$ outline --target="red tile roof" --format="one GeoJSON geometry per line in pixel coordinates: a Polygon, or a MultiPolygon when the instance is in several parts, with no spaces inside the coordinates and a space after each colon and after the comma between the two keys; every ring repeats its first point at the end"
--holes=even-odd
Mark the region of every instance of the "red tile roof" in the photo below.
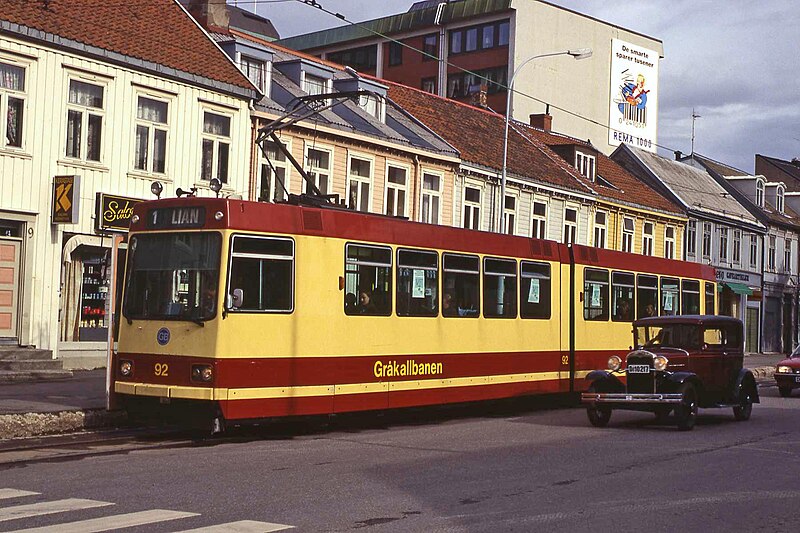
{"type": "MultiPolygon", "coordinates": [[[[160,65],[188,74],[231,85],[241,90],[255,91],[253,86],[175,0],[41,0],[0,0],[0,19],[12,23],[111,52],[160,65]]],[[[53,43],[48,40],[47,45],[57,47],[59,43],[53,43]]],[[[28,33],[28,39],[36,36],[28,33]]]]}

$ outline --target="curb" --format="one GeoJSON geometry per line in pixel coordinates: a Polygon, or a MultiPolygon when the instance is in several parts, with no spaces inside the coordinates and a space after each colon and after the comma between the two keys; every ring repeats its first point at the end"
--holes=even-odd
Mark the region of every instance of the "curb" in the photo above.
{"type": "Polygon", "coordinates": [[[0,415],[0,440],[48,435],[79,431],[81,430],[117,426],[127,421],[127,414],[123,411],[108,411],[104,409],[91,409],[89,410],[52,412],[48,413],[33,413],[0,415]]]}

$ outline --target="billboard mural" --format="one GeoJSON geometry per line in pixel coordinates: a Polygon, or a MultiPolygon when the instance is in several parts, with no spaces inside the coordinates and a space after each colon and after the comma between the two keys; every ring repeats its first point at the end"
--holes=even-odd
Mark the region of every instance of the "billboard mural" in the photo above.
{"type": "Polygon", "coordinates": [[[609,145],[616,146],[623,143],[656,153],[658,78],[659,55],[655,51],[617,39],[612,39],[612,55],[611,60],[609,122],[609,145]]]}

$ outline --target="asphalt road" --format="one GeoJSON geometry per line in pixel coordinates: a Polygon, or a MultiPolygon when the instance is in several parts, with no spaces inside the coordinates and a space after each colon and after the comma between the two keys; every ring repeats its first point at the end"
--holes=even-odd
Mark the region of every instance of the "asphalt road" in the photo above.
{"type": "Polygon", "coordinates": [[[800,495],[800,390],[787,400],[781,398],[768,382],[749,422],[735,422],[730,410],[701,410],[695,431],[681,433],[672,426],[657,425],[651,414],[615,411],[608,428],[591,428],[582,408],[550,406],[541,401],[494,405],[480,409],[423,410],[379,417],[337,419],[332,425],[281,425],[236,433],[220,440],[174,443],[174,447],[98,446],[64,444],[11,465],[0,466],[0,532],[40,527],[44,530],[73,531],[101,531],[132,523],[143,524],[124,531],[183,531],[237,523],[238,531],[277,531],[292,525],[295,531],[436,532],[567,531],[796,531],[795,507],[800,495]],[[85,453],[70,457],[70,446],[85,453]]]}

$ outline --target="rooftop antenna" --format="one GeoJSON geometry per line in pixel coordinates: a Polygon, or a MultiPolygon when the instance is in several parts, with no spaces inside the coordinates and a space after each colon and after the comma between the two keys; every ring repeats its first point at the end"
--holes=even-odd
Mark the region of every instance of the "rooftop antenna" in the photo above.
{"type": "Polygon", "coordinates": [[[701,118],[701,116],[695,112],[694,108],[693,107],[692,114],[692,124],[691,147],[691,154],[694,155],[695,130],[695,122],[697,118],[701,118]]]}

